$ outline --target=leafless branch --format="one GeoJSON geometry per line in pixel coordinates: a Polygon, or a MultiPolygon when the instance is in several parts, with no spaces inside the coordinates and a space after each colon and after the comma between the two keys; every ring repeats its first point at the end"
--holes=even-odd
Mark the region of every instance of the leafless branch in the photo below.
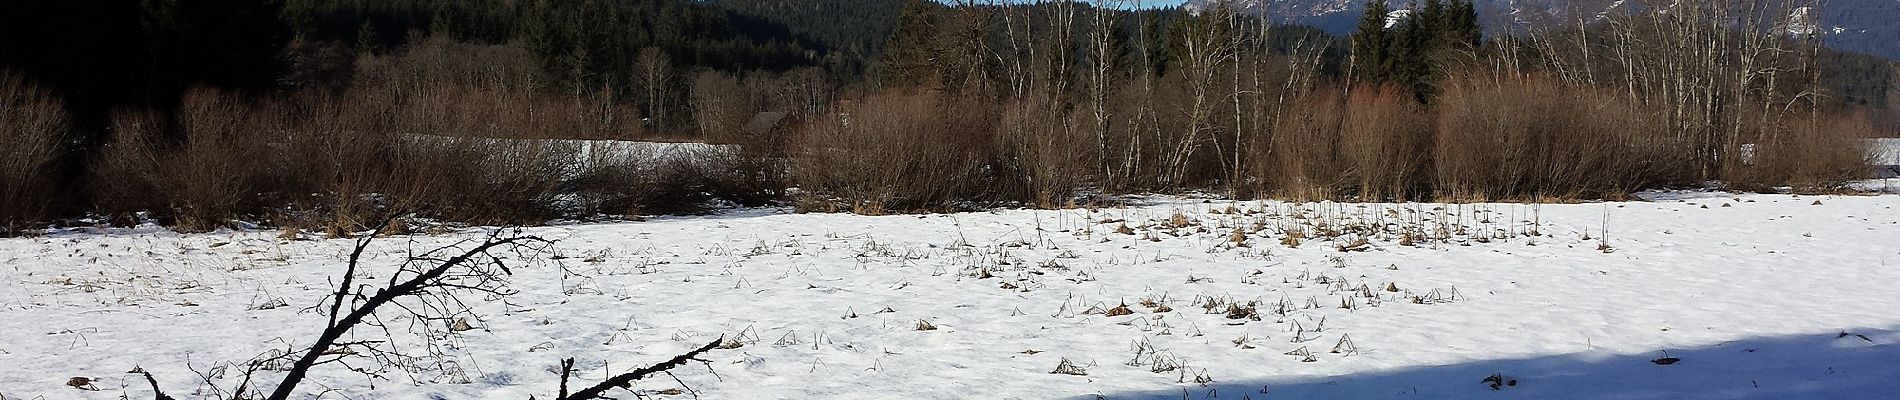
{"type": "Polygon", "coordinates": [[[710,351],[719,346],[725,339],[724,335],[698,348],[675,357],[664,362],[611,377],[591,387],[581,390],[570,395],[567,391],[567,380],[571,373],[574,359],[570,358],[562,361],[563,370],[562,375],[561,391],[557,400],[589,400],[605,398],[605,392],[615,388],[629,388],[633,382],[654,374],[662,373],[696,359],[700,355],[710,351]]]}

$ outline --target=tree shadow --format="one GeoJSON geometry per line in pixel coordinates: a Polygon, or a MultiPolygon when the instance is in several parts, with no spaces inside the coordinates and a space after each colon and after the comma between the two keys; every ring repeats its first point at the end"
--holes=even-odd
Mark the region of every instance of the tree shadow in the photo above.
{"type": "Polygon", "coordinates": [[[1900,344],[1900,332],[1888,329],[1861,328],[1842,331],[1751,338],[1689,349],[1666,349],[1630,354],[1590,352],[1517,359],[1485,360],[1446,365],[1412,367],[1333,376],[1304,376],[1216,382],[1206,385],[1186,385],[1167,389],[1082,396],[1078,399],[1605,399],[1900,399],[1900,344]],[[1505,384],[1493,389],[1484,379],[1500,373],[1505,384]],[[1680,360],[1670,365],[1658,365],[1655,360],[1666,356],[1680,360]]]}

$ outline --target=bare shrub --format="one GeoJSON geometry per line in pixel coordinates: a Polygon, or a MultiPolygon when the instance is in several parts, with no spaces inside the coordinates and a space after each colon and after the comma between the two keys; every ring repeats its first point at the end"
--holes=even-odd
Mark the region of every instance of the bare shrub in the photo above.
{"type": "Polygon", "coordinates": [[[1049,100],[1018,98],[1006,102],[997,136],[1002,157],[999,163],[1016,178],[1022,198],[1039,208],[1055,208],[1072,204],[1079,192],[1092,181],[1097,138],[1088,131],[1086,117],[1081,110],[1063,111],[1058,103],[1049,100]]]}
{"type": "Polygon", "coordinates": [[[754,71],[746,74],[740,86],[753,93],[758,109],[786,112],[795,119],[804,119],[823,114],[834,101],[834,87],[824,70],[816,67],[803,67],[780,73],[772,73],[768,71],[754,71]]]}
{"type": "Polygon", "coordinates": [[[540,67],[533,54],[521,43],[483,44],[460,42],[445,36],[432,35],[412,42],[405,46],[403,51],[384,55],[365,55],[356,61],[356,85],[362,87],[413,88],[444,84],[462,87],[523,92],[542,87],[540,67]]]}
{"type": "Polygon", "coordinates": [[[587,143],[587,150],[574,170],[570,189],[578,201],[578,212],[583,215],[614,215],[698,213],[727,201],[744,205],[763,205],[779,197],[783,183],[764,173],[766,161],[743,154],[735,145],[712,145],[685,143],[612,142],[587,143]]]}
{"type": "Polygon", "coordinates": [[[1267,134],[1257,136],[1249,155],[1255,160],[1249,164],[1260,187],[1256,191],[1270,196],[1298,200],[1315,200],[1333,198],[1336,189],[1345,179],[1345,173],[1335,164],[1340,145],[1340,131],[1344,114],[1348,111],[1339,90],[1328,88],[1298,95],[1271,125],[1267,134]]]}
{"type": "Polygon", "coordinates": [[[66,113],[57,99],[50,93],[8,71],[0,71],[0,237],[11,235],[26,224],[48,218],[55,185],[53,162],[57,160],[62,139],[67,133],[66,113]]]}
{"type": "Polygon", "coordinates": [[[1872,154],[1867,147],[1866,139],[1877,136],[1878,130],[1864,116],[1825,112],[1791,116],[1784,126],[1765,125],[1756,127],[1746,148],[1740,151],[1745,165],[1731,168],[1725,179],[1736,188],[1762,190],[1777,186],[1786,186],[1801,192],[1823,192],[1837,190],[1849,181],[1868,177],[1872,154]]]}
{"type": "Polygon", "coordinates": [[[517,97],[482,100],[479,96],[403,97],[386,88],[352,89],[340,95],[304,93],[299,123],[285,129],[281,141],[288,150],[275,155],[278,191],[287,195],[272,204],[288,204],[297,212],[284,213],[278,223],[314,229],[364,230],[367,222],[381,220],[393,213],[417,212],[427,216],[466,222],[501,223],[534,223],[565,215],[567,205],[561,203],[561,194],[571,190],[571,181],[595,165],[582,162],[584,142],[568,140],[496,138],[452,135],[460,127],[484,126],[475,133],[489,133],[501,124],[484,124],[462,110],[447,116],[416,117],[421,108],[452,109],[471,106],[457,102],[490,101],[499,108],[533,108],[532,104],[508,103],[517,97]],[[426,105],[400,104],[404,102],[440,102],[426,105]]]}
{"type": "Polygon", "coordinates": [[[1266,110],[1277,116],[1249,145],[1250,173],[1259,192],[1276,197],[1303,200],[1327,199],[1388,200],[1434,197],[1451,201],[1510,200],[1619,196],[1641,188],[1692,183],[1695,159],[1681,156],[1689,144],[1656,122],[1655,112],[1619,92],[1569,84],[1536,75],[1493,75],[1462,73],[1446,78],[1432,108],[1424,108],[1397,89],[1355,86],[1350,93],[1327,88],[1296,94],[1289,103],[1266,110]]]}
{"type": "Polygon", "coordinates": [[[433,83],[410,90],[402,98],[398,130],[407,133],[464,137],[570,139],[632,139],[642,135],[640,114],[629,105],[615,101],[611,92],[566,96],[547,95],[523,90],[505,90],[468,87],[444,83],[433,83]]]}
{"type": "Polygon", "coordinates": [[[1425,178],[1430,165],[1433,130],[1427,125],[1424,112],[1408,93],[1389,87],[1365,87],[1355,91],[1346,103],[1349,110],[1341,122],[1338,146],[1340,164],[1334,168],[1343,172],[1348,186],[1335,192],[1356,193],[1361,200],[1372,201],[1407,198],[1419,192],[1430,183],[1425,178]]]}
{"type": "Polygon", "coordinates": [[[1613,197],[1646,187],[1688,182],[1693,160],[1671,152],[1680,148],[1676,136],[1656,126],[1643,105],[1624,96],[1592,88],[1565,84],[1537,76],[1495,78],[1467,75],[1447,79],[1438,98],[1437,137],[1434,149],[1435,195],[1446,200],[1490,200],[1549,196],[1558,197],[1613,197]]]}
{"type": "Polygon", "coordinates": [[[570,181],[575,192],[574,206],[581,215],[631,215],[643,213],[642,205],[648,200],[648,193],[643,189],[652,177],[653,166],[651,161],[660,155],[651,147],[599,143],[586,145],[576,161],[575,172],[570,181]]]}
{"type": "Polygon", "coordinates": [[[572,142],[530,139],[508,139],[407,135],[397,141],[393,153],[394,173],[399,180],[384,193],[390,194],[400,209],[419,210],[445,219],[476,223],[539,223],[562,214],[558,203],[562,184],[569,176],[580,152],[580,145],[572,142]]]}
{"type": "Polygon", "coordinates": [[[784,197],[788,170],[785,158],[770,148],[777,146],[764,142],[755,140],[736,145],[724,145],[720,147],[711,147],[689,156],[709,166],[713,180],[712,193],[715,198],[748,206],[756,206],[768,204],[778,201],[784,197]]]}
{"type": "Polygon", "coordinates": [[[97,205],[109,213],[158,211],[171,218],[180,231],[205,231],[222,227],[245,211],[255,209],[258,185],[268,178],[265,159],[271,152],[264,137],[281,126],[281,115],[270,106],[256,106],[237,94],[205,89],[188,90],[174,116],[174,124],[167,124],[164,116],[153,111],[123,110],[113,116],[112,139],[94,161],[90,181],[97,205]]]}
{"type": "Polygon", "coordinates": [[[890,211],[952,208],[958,200],[984,199],[987,179],[984,167],[992,155],[993,134],[989,119],[970,117],[988,115],[986,104],[935,92],[885,91],[841,104],[833,113],[810,122],[795,138],[790,148],[794,180],[806,194],[826,201],[801,200],[801,204],[832,204],[839,209],[865,214],[879,214],[890,211]]]}
{"type": "Polygon", "coordinates": [[[387,208],[377,202],[394,184],[409,182],[396,174],[393,151],[400,136],[395,130],[395,105],[385,90],[352,89],[342,93],[298,92],[296,116],[298,123],[290,124],[275,141],[281,144],[273,154],[274,193],[280,194],[271,205],[290,207],[271,216],[275,224],[315,230],[357,231],[369,228],[366,224],[386,218],[387,208]]]}
{"type": "Polygon", "coordinates": [[[117,213],[155,211],[187,232],[213,229],[231,218],[263,216],[280,225],[345,234],[370,228],[366,223],[405,213],[470,223],[536,223],[567,216],[695,211],[723,199],[756,206],[781,195],[779,175],[767,172],[775,163],[734,150],[633,154],[614,149],[644,146],[694,147],[698,145],[479,136],[540,127],[533,117],[492,115],[541,109],[539,101],[555,98],[500,93],[485,97],[480,90],[450,87],[433,88],[421,93],[383,87],[294,92],[275,100],[254,100],[224,93],[197,91],[187,98],[172,124],[158,111],[125,110],[115,115],[114,138],[95,160],[93,189],[102,210],[117,213]],[[181,139],[167,137],[174,128],[181,139]]]}
{"type": "Polygon", "coordinates": [[[1146,84],[1128,85],[1113,89],[1109,103],[1111,119],[1110,125],[1103,139],[1107,142],[1101,147],[1107,152],[1100,162],[1105,170],[1102,181],[1105,190],[1126,191],[1155,189],[1158,179],[1158,168],[1152,167],[1161,163],[1159,155],[1164,144],[1159,138],[1163,129],[1173,129],[1172,125],[1165,127],[1161,121],[1162,114],[1172,114],[1159,112],[1156,106],[1155,90],[1151,87],[1152,77],[1147,77],[1139,82],[1146,84]]]}
{"type": "Polygon", "coordinates": [[[698,73],[693,81],[690,99],[700,139],[713,142],[729,143],[737,140],[742,127],[752,115],[753,108],[745,88],[738,79],[724,72],[709,70],[698,73]]]}
{"type": "MultiPolygon", "coordinates": [[[[112,113],[106,142],[90,157],[87,179],[95,210],[120,216],[147,211],[184,231],[210,230],[239,218],[265,218],[282,226],[345,233],[368,229],[367,222],[411,212],[452,221],[482,223],[538,223],[554,218],[605,213],[689,212],[729,201],[752,206],[782,197],[786,167],[774,137],[732,138],[745,144],[666,154],[617,155],[629,162],[589,161],[588,147],[604,142],[575,139],[634,139],[643,135],[641,114],[610,92],[555,94],[539,92],[535,62],[519,44],[475,45],[434,38],[415,42],[404,51],[357,60],[354,85],[243,95],[206,89],[191,89],[174,109],[119,109],[112,113]]],[[[50,98],[9,75],[0,80],[0,92],[9,112],[0,124],[7,156],[0,164],[0,221],[8,225],[46,218],[50,179],[47,163],[55,157],[64,118],[50,98]]],[[[743,92],[733,102],[752,102],[743,92]]],[[[343,73],[328,65],[323,74],[343,73]]]]}
{"type": "Polygon", "coordinates": [[[432,36],[412,42],[403,51],[381,56],[370,55],[358,60],[355,87],[371,89],[382,96],[370,100],[401,105],[398,128],[408,133],[501,138],[629,139],[641,135],[641,114],[629,104],[618,102],[611,91],[544,94],[539,66],[533,55],[520,43],[489,45],[458,42],[446,37],[432,36]]]}
{"type": "Polygon", "coordinates": [[[99,152],[91,155],[87,190],[92,194],[93,206],[103,213],[116,214],[163,209],[169,200],[157,195],[163,177],[160,171],[163,161],[159,159],[155,150],[158,132],[163,129],[163,115],[155,111],[122,109],[114,111],[111,117],[110,136],[99,152]]]}
{"type": "Polygon", "coordinates": [[[1427,111],[1404,92],[1395,88],[1366,86],[1353,88],[1350,93],[1331,88],[1296,94],[1293,100],[1283,105],[1266,105],[1262,107],[1281,107],[1269,111],[1280,116],[1267,126],[1266,135],[1256,135],[1249,145],[1250,169],[1259,192],[1270,196],[1301,200],[1311,200],[1355,197],[1360,200],[1385,200],[1415,197],[1429,186],[1428,174],[1432,158],[1431,145],[1435,131],[1429,127],[1427,111]]]}

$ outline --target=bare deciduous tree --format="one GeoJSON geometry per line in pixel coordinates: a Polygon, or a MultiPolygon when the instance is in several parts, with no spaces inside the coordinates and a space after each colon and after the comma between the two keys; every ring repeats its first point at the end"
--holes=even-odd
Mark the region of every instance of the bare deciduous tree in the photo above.
{"type": "Polygon", "coordinates": [[[638,74],[636,79],[643,91],[642,98],[644,108],[653,128],[666,129],[665,116],[669,106],[668,102],[673,78],[672,62],[663,50],[657,47],[647,47],[640,50],[637,60],[636,70],[638,74]]]}

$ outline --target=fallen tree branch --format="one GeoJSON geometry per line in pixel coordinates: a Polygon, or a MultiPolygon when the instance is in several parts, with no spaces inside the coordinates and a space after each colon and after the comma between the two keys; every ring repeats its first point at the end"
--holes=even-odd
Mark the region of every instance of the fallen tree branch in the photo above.
{"type": "Polygon", "coordinates": [[[401,272],[391,277],[389,285],[368,296],[361,290],[350,290],[361,254],[371,241],[387,225],[386,221],[375,232],[359,241],[352,253],[341,284],[332,296],[330,320],[315,342],[291,366],[282,382],[272,392],[266,400],[287,400],[313,367],[324,363],[319,360],[337,344],[342,337],[376,313],[378,309],[403,297],[421,296],[433,290],[480,289],[448,282],[453,277],[449,271],[470,263],[481,263],[493,267],[501,274],[510,274],[510,270],[497,259],[493,259],[489,252],[498,247],[520,245],[524,243],[549,243],[543,239],[531,236],[499,237],[501,230],[492,233],[480,244],[458,255],[444,259],[412,256],[406,264],[424,261],[436,262],[434,265],[410,270],[414,275],[405,280],[399,280],[401,272]],[[343,305],[346,299],[361,301],[354,308],[344,312],[343,305]],[[490,257],[489,262],[483,263],[479,257],[490,257]]]}
{"type": "Polygon", "coordinates": [[[576,392],[571,395],[567,393],[567,380],[572,370],[574,359],[570,358],[562,361],[563,368],[560,395],[556,400],[589,400],[605,398],[604,393],[609,390],[616,388],[628,388],[636,381],[653,374],[662,373],[696,359],[700,355],[716,348],[724,341],[724,335],[701,347],[675,357],[664,362],[611,377],[591,387],[576,392]]]}
{"type": "Polygon", "coordinates": [[[175,400],[174,398],[162,392],[156,380],[151,373],[142,369],[142,367],[135,367],[131,372],[142,374],[152,388],[155,394],[155,400],[175,400]]]}

